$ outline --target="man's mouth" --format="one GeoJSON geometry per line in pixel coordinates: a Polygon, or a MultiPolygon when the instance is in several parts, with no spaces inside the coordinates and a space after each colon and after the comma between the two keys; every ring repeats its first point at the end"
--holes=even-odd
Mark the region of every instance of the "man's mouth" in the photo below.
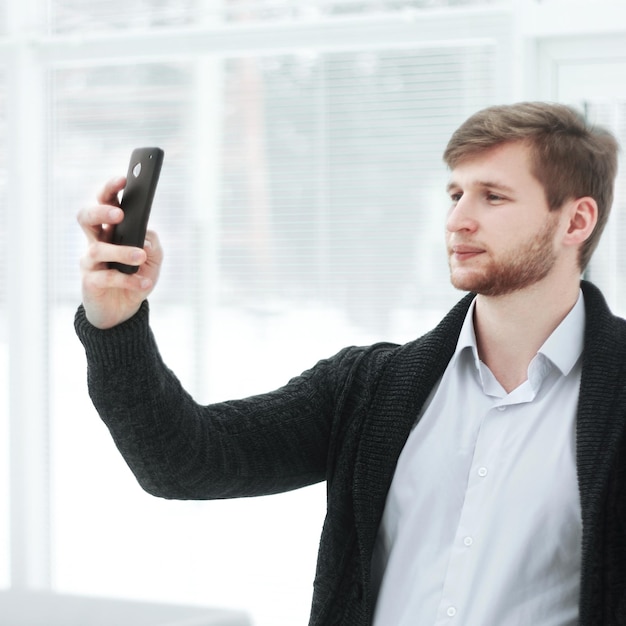
{"type": "Polygon", "coordinates": [[[482,248],[475,246],[463,244],[458,244],[450,246],[450,254],[457,259],[463,261],[474,257],[485,252],[482,248]]]}

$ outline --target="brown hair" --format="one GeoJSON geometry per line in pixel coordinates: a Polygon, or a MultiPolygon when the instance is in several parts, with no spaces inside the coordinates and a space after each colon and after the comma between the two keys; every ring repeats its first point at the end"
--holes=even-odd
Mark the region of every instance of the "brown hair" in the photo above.
{"type": "Polygon", "coordinates": [[[444,152],[444,161],[452,169],[463,160],[506,142],[525,141],[531,148],[532,172],[536,179],[542,184],[550,210],[559,210],[567,200],[588,196],[596,201],[598,208],[598,219],[595,229],[581,247],[579,257],[580,270],[586,267],[605,227],[612,204],[614,183],[617,172],[618,143],[613,135],[602,127],[590,125],[582,115],[572,108],[561,104],[537,102],[524,102],[515,104],[489,107],[473,115],[458,128],[452,136],[444,152]]]}

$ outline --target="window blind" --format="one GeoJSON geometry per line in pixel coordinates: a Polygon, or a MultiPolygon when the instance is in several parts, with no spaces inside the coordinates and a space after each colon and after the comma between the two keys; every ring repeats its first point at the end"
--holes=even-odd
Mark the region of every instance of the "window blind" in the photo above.
{"type": "Polygon", "coordinates": [[[226,63],[226,90],[231,103],[225,127],[224,156],[224,182],[221,198],[221,241],[218,259],[223,272],[222,297],[260,309],[289,299],[304,308],[313,304],[342,311],[349,322],[371,333],[389,333],[394,312],[410,309],[415,320],[424,309],[440,309],[450,301],[446,265],[439,253],[443,247],[443,192],[441,155],[448,136],[463,114],[491,100],[494,51],[487,46],[470,49],[364,52],[258,59],[234,59],[226,63]],[[462,102],[454,95],[463,92],[462,102]]]}

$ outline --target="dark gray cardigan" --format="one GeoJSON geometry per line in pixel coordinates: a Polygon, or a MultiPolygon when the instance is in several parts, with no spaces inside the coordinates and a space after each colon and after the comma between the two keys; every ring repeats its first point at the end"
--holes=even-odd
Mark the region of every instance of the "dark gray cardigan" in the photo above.
{"type": "MultiPolygon", "coordinates": [[[[175,377],[163,364],[149,326],[147,302],[133,319],[109,331],[98,331],[87,322],[81,307],[76,316],[76,330],[87,352],[89,388],[92,400],[143,489],[159,497],[183,499],[224,498],[271,494],[327,480],[327,513],[320,544],[310,626],[359,626],[371,623],[370,565],[374,543],[396,462],[422,405],[451,358],[472,295],[465,297],[434,330],[407,345],[379,344],[364,348],[347,348],[273,392],[241,400],[201,407],[184,391],[175,377]]],[[[580,626],[626,626],[626,322],[612,315],[598,289],[583,281],[587,319],[577,423],[577,459],[583,526],[580,626]]]]}

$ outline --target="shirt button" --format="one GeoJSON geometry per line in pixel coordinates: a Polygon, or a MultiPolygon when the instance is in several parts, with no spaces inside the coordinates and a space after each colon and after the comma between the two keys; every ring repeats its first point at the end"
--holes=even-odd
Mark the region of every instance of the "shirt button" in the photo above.
{"type": "Polygon", "coordinates": [[[488,473],[488,471],[486,467],[480,467],[478,470],[478,475],[481,477],[486,477],[488,473]]]}
{"type": "Polygon", "coordinates": [[[469,536],[468,536],[464,538],[464,545],[468,547],[472,545],[473,543],[473,538],[469,536]]]}
{"type": "Polygon", "coordinates": [[[507,407],[505,406],[499,406],[498,405],[497,410],[501,412],[505,411],[507,407]]]}
{"type": "Polygon", "coordinates": [[[447,610],[447,614],[449,617],[453,617],[456,615],[457,611],[457,610],[454,606],[450,606],[447,610]]]}

